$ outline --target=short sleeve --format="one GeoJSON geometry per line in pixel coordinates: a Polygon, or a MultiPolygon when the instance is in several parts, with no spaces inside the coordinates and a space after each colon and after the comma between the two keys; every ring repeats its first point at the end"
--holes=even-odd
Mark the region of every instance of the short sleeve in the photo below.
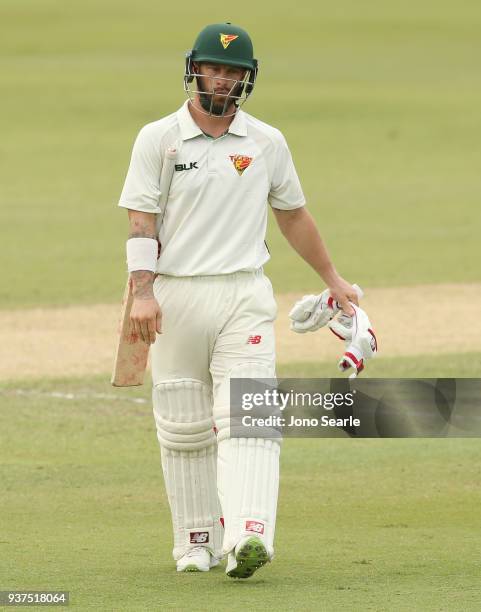
{"type": "Polygon", "coordinates": [[[134,144],[129,167],[119,202],[119,206],[148,213],[160,213],[159,205],[160,193],[160,177],[162,165],[160,150],[160,143],[156,142],[154,135],[147,125],[141,129],[134,144]]]}
{"type": "Polygon", "coordinates": [[[276,160],[275,166],[273,172],[268,200],[270,205],[274,208],[284,210],[289,210],[299,208],[305,204],[305,199],[295,167],[285,138],[280,134],[281,138],[277,145],[276,160]]]}

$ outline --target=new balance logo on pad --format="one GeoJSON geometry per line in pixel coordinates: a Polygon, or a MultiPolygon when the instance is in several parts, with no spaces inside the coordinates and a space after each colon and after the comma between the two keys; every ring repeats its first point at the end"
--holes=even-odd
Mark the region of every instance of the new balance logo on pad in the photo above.
{"type": "Polygon", "coordinates": [[[190,532],[190,543],[201,544],[210,542],[209,541],[209,532],[190,532]]]}
{"type": "Polygon", "coordinates": [[[247,520],[245,526],[245,531],[248,531],[253,532],[259,534],[264,534],[264,523],[257,521],[251,520],[247,520]]]}

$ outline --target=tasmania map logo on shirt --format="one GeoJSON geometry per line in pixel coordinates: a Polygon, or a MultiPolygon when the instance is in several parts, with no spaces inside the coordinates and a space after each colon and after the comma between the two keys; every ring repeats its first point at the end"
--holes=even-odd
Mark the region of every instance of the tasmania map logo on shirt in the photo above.
{"type": "Polygon", "coordinates": [[[220,41],[224,49],[228,49],[227,48],[232,41],[238,38],[238,35],[226,34],[222,34],[221,32],[220,37],[220,41]]]}
{"type": "Polygon", "coordinates": [[[230,159],[232,162],[239,175],[242,175],[243,173],[251,163],[254,158],[242,155],[229,155],[230,159]]]}

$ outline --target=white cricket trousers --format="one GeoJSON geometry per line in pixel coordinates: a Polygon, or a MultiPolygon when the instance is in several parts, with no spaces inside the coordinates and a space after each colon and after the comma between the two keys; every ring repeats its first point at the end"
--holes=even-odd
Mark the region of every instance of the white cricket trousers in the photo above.
{"type": "Polygon", "coordinates": [[[273,325],[277,310],[270,281],[261,269],[254,272],[241,272],[216,276],[176,277],[161,275],[154,281],[154,293],[162,311],[162,331],[152,348],[153,408],[161,454],[163,474],[171,511],[174,534],[173,559],[179,559],[191,547],[204,545],[217,557],[230,553],[239,540],[248,535],[256,535],[263,539],[272,558],[278,490],[280,441],[255,438],[229,438],[230,378],[275,378],[275,342],[273,325]]]}

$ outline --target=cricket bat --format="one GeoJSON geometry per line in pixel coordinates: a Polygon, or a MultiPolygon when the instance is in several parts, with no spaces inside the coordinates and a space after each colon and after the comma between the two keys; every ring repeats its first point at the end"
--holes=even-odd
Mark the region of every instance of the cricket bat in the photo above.
{"type": "MultiPolygon", "coordinates": [[[[139,335],[131,330],[130,317],[133,302],[132,283],[129,275],[126,285],[122,302],[121,312],[118,330],[118,338],[111,384],[117,387],[136,386],[143,385],[150,346],[141,340],[139,335]]],[[[160,179],[160,190],[161,194],[159,204],[160,211],[157,215],[156,222],[156,234],[158,238],[164,216],[177,155],[177,149],[170,147],[166,152],[160,179]]]]}

